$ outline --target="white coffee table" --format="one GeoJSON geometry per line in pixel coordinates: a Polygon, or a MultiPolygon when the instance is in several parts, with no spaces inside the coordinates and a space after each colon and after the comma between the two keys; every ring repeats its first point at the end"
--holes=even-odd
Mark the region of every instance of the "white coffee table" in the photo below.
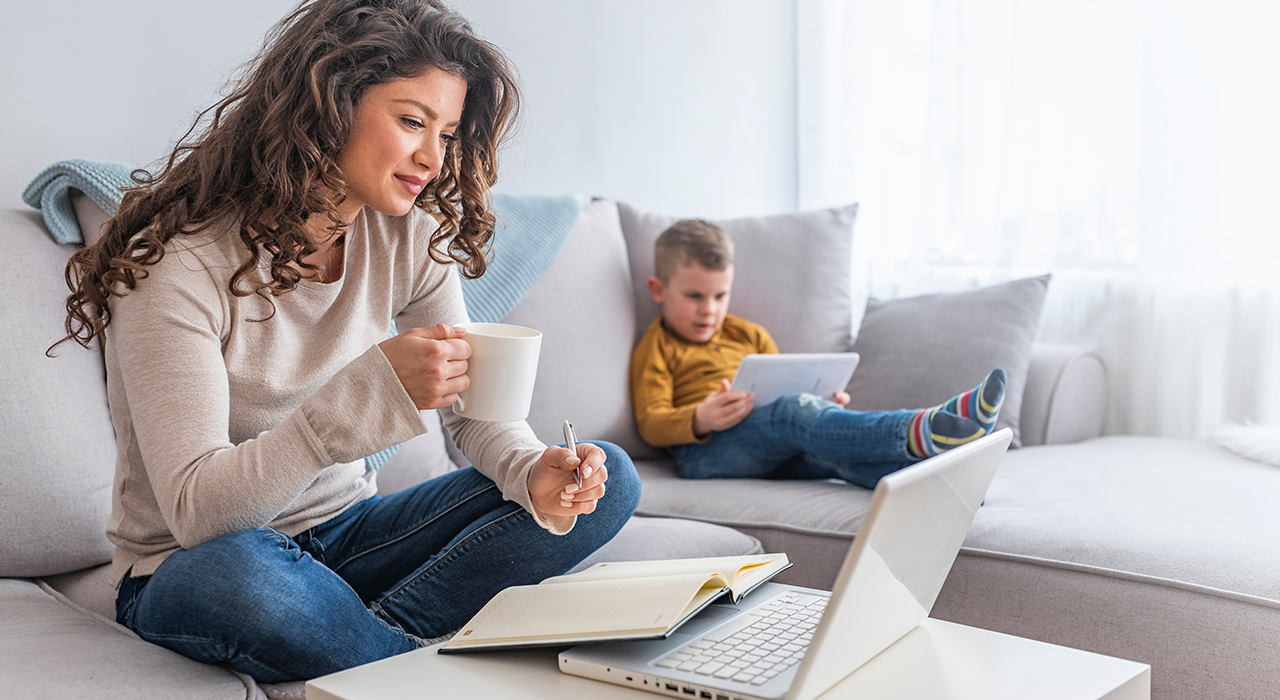
{"type": "MultiPolygon", "coordinates": [[[[930,619],[825,694],[822,700],[848,698],[961,700],[1031,698],[1041,700],[1150,700],[1150,666],[942,621],[930,619]]],[[[558,700],[642,700],[660,695],[559,673],[556,651],[538,650],[438,656],[433,646],[323,677],[306,684],[306,700],[379,700],[422,697],[493,698],[546,698],[558,700]]]]}

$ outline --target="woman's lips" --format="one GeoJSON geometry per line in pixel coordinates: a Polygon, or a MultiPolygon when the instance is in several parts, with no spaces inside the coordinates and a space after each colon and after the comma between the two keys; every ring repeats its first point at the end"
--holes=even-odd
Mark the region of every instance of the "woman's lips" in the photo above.
{"type": "Polygon", "coordinates": [[[427,181],[425,178],[418,178],[410,176],[397,174],[395,176],[409,192],[416,196],[420,193],[427,181]]]}

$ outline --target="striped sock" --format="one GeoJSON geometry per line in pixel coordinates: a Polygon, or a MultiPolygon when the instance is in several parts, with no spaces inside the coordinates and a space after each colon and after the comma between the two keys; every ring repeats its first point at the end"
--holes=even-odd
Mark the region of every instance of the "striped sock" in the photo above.
{"type": "Polygon", "coordinates": [[[1003,401],[1007,377],[1004,369],[996,368],[987,377],[982,384],[939,405],[919,412],[911,420],[907,445],[910,455],[919,458],[931,457],[941,452],[977,439],[993,430],[1003,401]]]}

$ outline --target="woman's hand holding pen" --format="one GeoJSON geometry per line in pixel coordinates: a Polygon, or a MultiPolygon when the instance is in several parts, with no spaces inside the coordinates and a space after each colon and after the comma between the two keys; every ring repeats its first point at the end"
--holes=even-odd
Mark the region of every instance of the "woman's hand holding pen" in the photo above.
{"type": "Polygon", "coordinates": [[[581,443],[576,446],[577,452],[576,456],[565,447],[551,446],[546,449],[530,473],[527,484],[533,506],[544,516],[563,516],[593,513],[599,499],[604,496],[608,473],[605,464],[605,452],[597,446],[589,443],[581,443]],[[582,488],[577,488],[574,477],[574,469],[582,468],[582,488]]]}
{"type": "Polygon", "coordinates": [[[466,332],[441,323],[433,326],[411,329],[381,342],[379,346],[396,372],[398,378],[419,410],[442,408],[451,405],[456,399],[458,393],[468,387],[469,379],[466,375],[471,348],[463,338],[466,332]]]}

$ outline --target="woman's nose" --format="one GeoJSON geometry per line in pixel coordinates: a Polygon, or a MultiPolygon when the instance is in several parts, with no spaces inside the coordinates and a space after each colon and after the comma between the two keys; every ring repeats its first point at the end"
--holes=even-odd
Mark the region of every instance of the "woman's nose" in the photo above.
{"type": "Polygon", "coordinates": [[[436,141],[429,140],[425,140],[416,152],[416,160],[418,164],[426,168],[435,174],[441,170],[444,156],[444,147],[436,141]]]}

